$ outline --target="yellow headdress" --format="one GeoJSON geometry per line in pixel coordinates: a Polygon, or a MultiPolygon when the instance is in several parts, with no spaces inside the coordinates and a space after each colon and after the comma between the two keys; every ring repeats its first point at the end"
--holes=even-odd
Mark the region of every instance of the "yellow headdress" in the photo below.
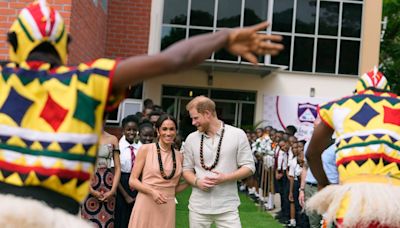
{"type": "Polygon", "coordinates": [[[378,89],[389,90],[390,90],[390,87],[386,78],[382,73],[378,71],[377,67],[374,67],[374,69],[362,75],[358,81],[356,87],[356,92],[360,92],[367,89],[369,87],[373,87],[378,89]]]}
{"type": "Polygon", "coordinates": [[[63,19],[57,11],[47,5],[45,0],[40,0],[34,2],[25,8],[21,10],[17,18],[12,25],[9,31],[10,33],[14,32],[18,43],[15,49],[11,44],[9,50],[10,60],[17,63],[20,63],[26,60],[29,55],[36,47],[45,42],[49,43],[54,47],[60,58],[63,64],[65,64],[67,59],[67,49],[68,37],[63,19]]]}

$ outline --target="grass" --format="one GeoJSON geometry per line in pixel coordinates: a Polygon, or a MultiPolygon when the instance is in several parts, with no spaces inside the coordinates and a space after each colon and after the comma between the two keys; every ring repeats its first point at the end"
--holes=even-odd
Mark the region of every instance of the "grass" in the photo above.
{"type": "MultiPolygon", "coordinates": [[[[272,228],[282,228],[282,225],[273,219],[271,215],[257,207],[254,202],[243,193],[239,193],[241,204],[239,208],[239,212],[242,225],[243,228],[263,228],[267,227],[272,228]]],[[[188,205],[191,189],[187,189],[176,196],[179,203],[178,202],[176,209],[176,228],[189,228],[188,209],[188,205]]],[[[215,227],[214,225],[211,227],[215,227]]]]}

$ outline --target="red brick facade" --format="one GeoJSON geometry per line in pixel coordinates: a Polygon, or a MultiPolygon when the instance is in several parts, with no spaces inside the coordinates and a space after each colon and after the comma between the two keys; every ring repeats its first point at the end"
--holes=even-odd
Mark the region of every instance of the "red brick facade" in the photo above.
{"type": "Polygon", "coordinates": [[[100,57],[105,57],[107,28],[107,12],[103,9],[101,0],[98,0],[96,5],[93,0],[72,0],[72,5],[70,33],[72,38],[72,42],[69,48],[69,64],[74,65],[81,62],[87,62],[100,57]]]}
{"type": "Polygon", "coordinates": [[[111,58],[120,57],[126,57],[143,54],[147,54],[150,26],[151,0],[109,0],[109,14],[107,28],[106,56],[111,58]]]}
{"type": "MultiPolygon", "coordinates": [[[[96,5],[93,0],[46,0],[49,4],[60,12],[64,18],[67,28],[72,38],[72,42],[69,48],[69,64],[75,64],[81,62],[85,62],[100,57],[123,58],[147,53],[150,27],[151,0],[108,0],[108,11],[106,12],[102,6],[102,0],[98,0],[96,5]]],[[[34,0],[9,0],[7,1],[0,1],[0,41],[0,60],[6,60],[8,57],[8,45],[6,41],[6,33],[20,10],[34,0]]]]}

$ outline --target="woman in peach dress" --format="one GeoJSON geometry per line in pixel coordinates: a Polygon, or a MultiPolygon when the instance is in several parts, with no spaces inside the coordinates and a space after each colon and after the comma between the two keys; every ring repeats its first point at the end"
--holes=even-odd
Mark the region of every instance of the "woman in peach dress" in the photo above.
{"type": "Polygon", "coordinates": [[[147,228],[151,227],[166,228],[175,228],[175,211],[176,207],[175,198],[175,194],[185,189],[189,184],[180,184],[180,179],[182,171],[182,162],[183,158],[181,153],[175,149],[173,144],[177,131],[177,127],[176,120],[172,116],[165,114],[160,117],[156,124],[156,129],[159,137],[156,143],[143,145],[139,150],[135,165],[129,181],[130,187],[139,191],[131,216],[129,224],[129,228],[147,228]],[[138,178],[142,175],[141,181],[138,178]]]}

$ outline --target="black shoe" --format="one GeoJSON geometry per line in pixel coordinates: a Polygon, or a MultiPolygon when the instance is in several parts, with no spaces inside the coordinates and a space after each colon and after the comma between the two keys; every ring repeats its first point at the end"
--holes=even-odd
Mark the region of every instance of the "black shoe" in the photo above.
{"type": "Polygon", "coordinates": [[[277,220],[282,224],[288,224],[289,222],[289,218],[285,217],[283,217],[277,220]]]}

